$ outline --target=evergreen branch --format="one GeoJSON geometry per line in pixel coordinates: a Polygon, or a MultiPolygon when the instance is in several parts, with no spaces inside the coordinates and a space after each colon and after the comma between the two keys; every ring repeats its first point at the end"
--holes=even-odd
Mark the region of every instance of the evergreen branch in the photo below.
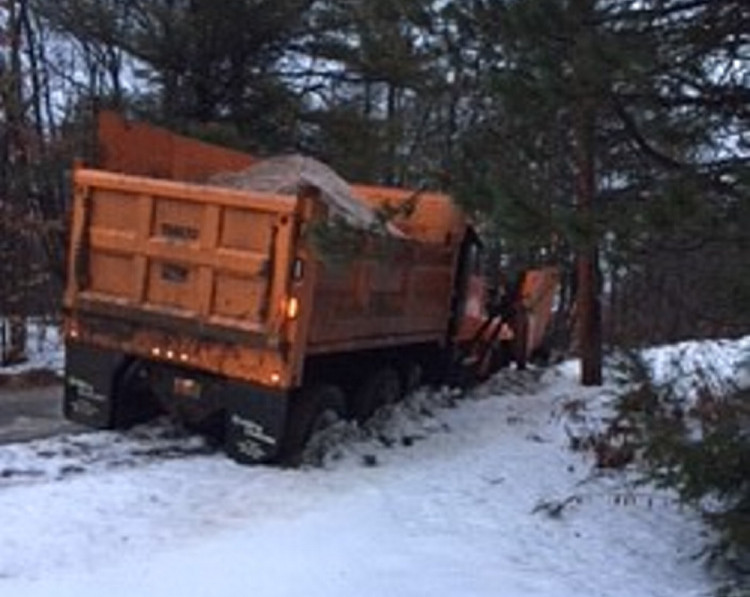
{"type": "Polygon", "coordinates": [[[709,188],[722,194],[726,194],[738,199],[744,198],[744,194],[732,185],[724,182],[714,176],[707,176],[700,173],[695,165],[683,162],[665,154],[650,143],[642,133],[635,120],[616,96],[611,96],[613,110],[623,125],[627,134],[643,154],[662,167],[674,172],[679,172],[689,175],[709,188]]]}

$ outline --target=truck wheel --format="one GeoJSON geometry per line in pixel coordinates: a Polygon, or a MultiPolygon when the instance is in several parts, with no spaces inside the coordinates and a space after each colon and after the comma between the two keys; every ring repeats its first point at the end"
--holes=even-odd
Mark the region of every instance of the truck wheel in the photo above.
{"type": "Polygon", "coordinates": [[[423,384],[426,376],[424,368],[421,363],[415,361],[408,364],[403,371],[404,387],[404,394],[407,395],[413,392],[423,384]]]}
{"type": "Polygon", "coordinates": [[[357,421],[361,423],[367,420],[381,406],[397,402],[401,397],[401,382],[398,374],[392,367],[386,367],[378,370],[366,378],[355,395],[352,405],[352,414],[357,421]]]}
{"type": "Polygon", "coordinates": [[[525,370],[527,366],[527,358],[526,349],[525,345],[517,349],[517,353],[515,358],[516,366],[517,370],[525,370]]]}
{"type": "Polygon", "coordinates": [[[542,367],[546,367],[550,364],[551,360],[551,350],[549,346],[549,342],[545,340],[541,346],[534,350],[530,357],[531,362],[537,365],[542,367]]]}
{"type": "Polygon", "coordinates": [[[332,385],[318,385],[303,391],[292,400],[287,417],[287,423],[281,448],[278,459],[284,465],[296,467],[306,460],[305,450],[311,439],[322,434],[336,423],[345,418],[346,404],[344,395],[340,389],[332,385]]]}
{"type": "Polygon", "coordinates": [[[513,360],[513,347],[510,341],[505,340],[499,342],[493,349],[493,368],[496,372],[501,369],[506,368],[510,365],[513,360]]]}
{"type": "Polygon", "coordinates": [[[151,389],[148,371],[143,362],[133,359],[125,365],[117,380],[113,400],[112,428],[119,429],[125,429],[137,424],[145,422],[155,417],[160,411],[158,403],[151,389]]]}

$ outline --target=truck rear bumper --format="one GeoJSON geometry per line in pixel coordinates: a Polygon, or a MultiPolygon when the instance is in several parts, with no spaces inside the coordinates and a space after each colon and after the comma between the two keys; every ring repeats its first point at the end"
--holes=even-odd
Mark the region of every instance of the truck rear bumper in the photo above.
{"type": "MultiPolygon", "coordinates": [[[[207,405],[224,418],[224,440],[227,454],[238,462],[246,464],[271,461],[277,456],[284,434],[288,404],[288,391],[160,364],[139,361],[151,368],[151,389],[156,391],[166,403],[197,400],[201,404],[207,405]],[[203,388],[198,397],[178,396],[174,391],[178,383],[194,380],[196,387],[203,388]]],[[[136,397],[131,389],[126,391],[120,386],[126,365],[134,359],[116,351],[69,342],[66,348],[66,363],[64,397],[64,415],[69,420],[96,428],[114,428],[139,418],[126,416],[138,404],[131,404],[136,397]]],[[[179,416],[181,409],[166,409],[179,416]]]]}
{"type": "Polygon", "coordinates": [[[287,391],[240,380],[235,380],[192,369],[145,361],[149,371],[150,384],[164,410],[190,427],[198,429],[217,431],[217,423],[223,426],[223,437],[227,454],[238,462],[247,463],[267,462],[276,456],[283,437],[287,412],[287,391]]]}

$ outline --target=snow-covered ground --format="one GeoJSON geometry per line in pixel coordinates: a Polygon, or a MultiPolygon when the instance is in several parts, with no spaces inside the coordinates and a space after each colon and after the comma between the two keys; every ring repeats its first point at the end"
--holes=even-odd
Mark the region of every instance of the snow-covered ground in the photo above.
{"type": "MultiPolygon", "coordinates": [[[[368,436],[350,430],[322,467],[297,470],[238,466],[195,440],[142,429],[125,436],[93,433],[0,448],[0,595],[31,597],[140,597],[295,596],[413,596],[686,597],[712,594],[712,581],[695,555],[702,549],[704,527],[666,493],[646,488],[629,490],[620,474],[595,472],[590,457],[569,451],[570,411],[594,413],[612,397],[612,389],[581,389],[570,365],[542,372],[506,372],[462,399],[445,392],[431,395],[422,390],[376,422],[368,436]]],[[[749,342],[723,344],[722,359],[736,363],[749,342]]]]}

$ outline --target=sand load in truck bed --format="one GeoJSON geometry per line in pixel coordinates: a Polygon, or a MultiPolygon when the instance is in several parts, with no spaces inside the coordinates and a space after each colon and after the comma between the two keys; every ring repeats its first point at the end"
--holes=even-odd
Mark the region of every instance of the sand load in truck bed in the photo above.
{"type": "MultiPolygon", "coordinates": [[[[349,224],[358,228],[370,229],[379,228],[382,223],[373,209],[353,196],[350,186],[332,168],[313,158],[297,154],[292,154],[267,159],[259,162],[242,171],[214,175],[209,182],[216,185],[280,194],[295,194],[302,186],[313,186],[320,190],[322,200],[329,208],[331,216],[341,218],[349,224]]],[[[385,228],[388,232],[397,236],[403,236],[403,232],[387,222],[385,228]]]]}

